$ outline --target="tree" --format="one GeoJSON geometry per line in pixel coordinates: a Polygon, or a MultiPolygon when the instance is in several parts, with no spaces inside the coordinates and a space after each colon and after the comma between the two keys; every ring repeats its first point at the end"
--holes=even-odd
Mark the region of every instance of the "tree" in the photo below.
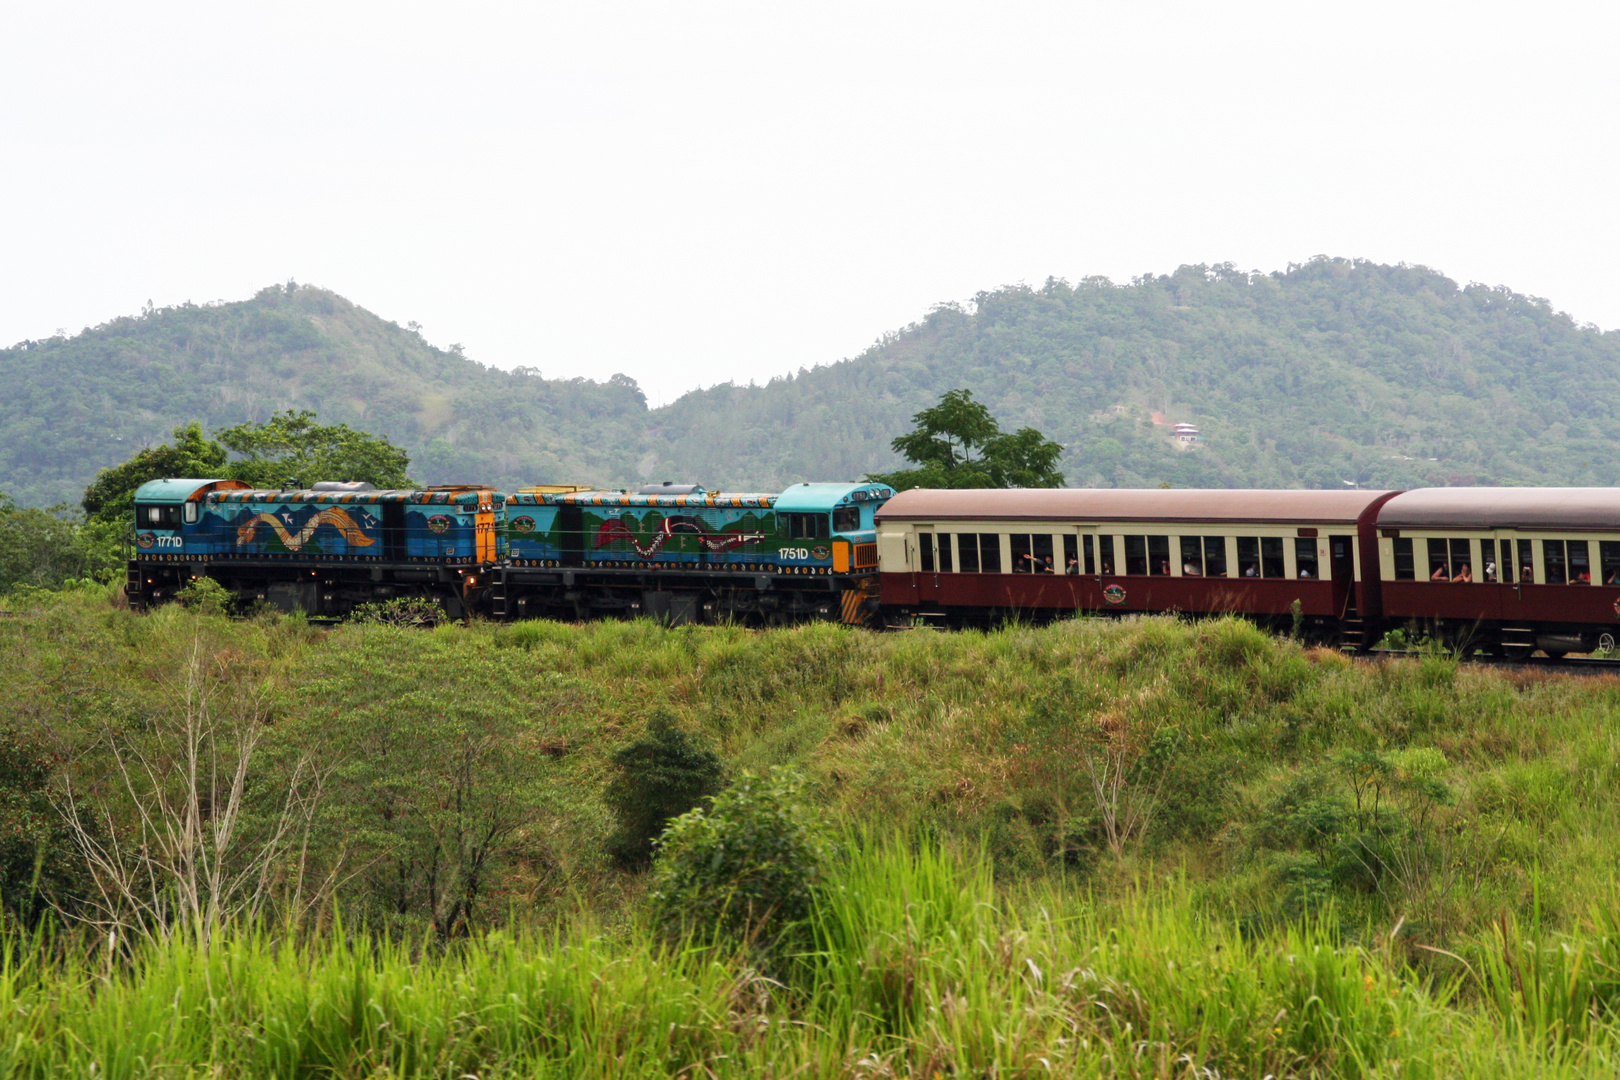
{"type": "Polygon", "coordinates": [[[913,488],[1060,487],[1065,479],[1055,468],[1064,448],[1044,437],[1038,430],[1025,427],[1012,434],[1003,433],[986,406],[974,400],[970,390],[960,389],[946,392],[937,405],[912,416],[916,429],[893,440],[890,446],[917,467],[886,474],[869,474],[867,480],[886,483],[898,491],[913,488]]]}
{"type": "Polygon", "coordinates": [[[134,492],[147,481],[168,478],[238,479],[260,487],[278,487],[292,478],[308,484],[323,480],[362,480],[381,488],[411,487],[414,483],[408,476],[409,455],[383,438],[349,428],[346,424],[322,426],[312,411],[275,413],[269,421],[246,423],[214,432],[218,440],[207,438],[197,421],[174,428],[173,443],[142,449],[123,464],[101,470],[84,494],[82,504],[90,523],[125,525],[132,519],[134,492]]]}
{"type": "Polygon", "coordinates": [[[173,478],[217,478],[223,476],[227,461],[227,452],[220,444],[205,437],[199,423],[192,422],[173,429],[173,444],[142,449],[123,464],[100,470],[83,495],[82,505],[90,521],[124,524],[132,519],[134,493],[143,484],[154,479],[173,478]]]}
{"type": "Polygon", "coordinates": [[[703,804],[721,789],[724,772],[719,758],[697,738],[681,730],[667,711],[659,709],[650,716],[646,736],[616,750],[611,759],[616,771],[604,794],[620,825],[607,844],[617,862],[627,867],[642,867],[653,859],[654,843],[670,821],[703,804]]]}
{"type": "Polygon", "coordinates": [[[407,474],[409,455],[386,439],[349,428],[347,424],[320,426],[314,412],[287,410],[262,423],[246,423],[215,432],[222,445],[242,458],[230,463],[229,476],[259,486],[274,487],[295,479],[306,485],[324,480],[366,481],[380,488],[401,488],[415,486],[407,474]]]}
{"type": "Polygon", "coordinates": [[[0,593],[19,585],[58,589],[68,579],[104,572],[117,565],[117,557],[109,560],[92,527],[88,529],[77,520],[78,514],[65,506],[42,509],[17,507],[4,492],[0,492],[0,593]]]}

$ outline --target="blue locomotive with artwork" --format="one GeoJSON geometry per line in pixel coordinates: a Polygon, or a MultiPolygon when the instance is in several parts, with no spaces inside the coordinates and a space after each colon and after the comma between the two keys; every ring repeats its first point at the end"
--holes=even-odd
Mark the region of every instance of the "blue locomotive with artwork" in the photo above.
{"type": "Polygon", "coordinates": [[[507,507],[508,558],[499,606],[503,612],[575,615],[646,612],[678,621],[707,617],[798,616],[865,611],[868,581],[874,582],[877,562],[874,513],[894,492],[877,483],[802,483],[779,494],[714,492],[698,486],[664,483],[635,491],[537,490],[511,494],[507,507]]]}
{"type": "Polygon", "coordinates": [[[378,490],[368,484],[328,482],[306,489],[256,489],[236,480],[168,479],[143,484],[135,495],[136,555],[130,570],[130,601],[142,607],[172,595],[195,577],[213,577],[240,599],[256,599],[318,615],[343,616],[359,603],[405,595],[440,597],[459,610],[469,606],[469,591],[481,588],[480,571],[494,567],[504,556],[504,494],[487,488],[453,485],[411,490],[378,490]]]}

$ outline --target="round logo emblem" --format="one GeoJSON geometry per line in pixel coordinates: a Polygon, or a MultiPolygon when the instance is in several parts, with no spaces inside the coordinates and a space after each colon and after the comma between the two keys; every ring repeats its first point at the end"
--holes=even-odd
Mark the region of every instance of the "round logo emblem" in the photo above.
{"type": "Polygon", "coordinates": [[[1110,604],[1116,605],[1124,603],[1126,596],[1126,591],[1121,585],[1115,584],[1110,584],[1103,589],[1102,594],[1105,601],[1110,604]]]}
{"type": "Polygon", "coordinates": [[[428,518],[427,522],[427,526],[430,531],[436,534],[441,534],[447,532],[451,524],[449,517],[442,515],[435,515],[428,518]]]}
{"type": "Polygon", "coordinates": [[[533,532],[535,528],[535,520],[531,517],[526,515],[520,516],[512,520],[511,526],[514,531],[523,534],[527,534],[533,532]]]}
{"type": "Polygon", "coordinates": [[[823,545],[818,545],[811,550],[811,557],[817,560],[825,560],[830,558],[830,549],[823,545]]]}
{"type": "MultiPolygon", "coordinates": [[[[144,532],[138,534],[136,538],[137,545],[143,549],[149,549],[155,544],[155,534],[144,532]]],[[[1620,608],[1620,601],[1617,601],[1617,608],[1620,608]]]]}

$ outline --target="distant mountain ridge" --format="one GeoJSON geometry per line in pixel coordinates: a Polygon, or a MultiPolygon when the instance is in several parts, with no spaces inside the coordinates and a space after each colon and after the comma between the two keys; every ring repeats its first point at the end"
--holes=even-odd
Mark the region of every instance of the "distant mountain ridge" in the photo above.
{"type": "Polygon", "coordinates": [[[1096,278],[984,291],[967,307],[944,305],[856,357],[758,385],[713,387],[651,410],[633,380],[546,380],[530,369],[504,373],[442,349],[324,289],[273,286],[240,303],[149,310],[81,333],[0,350],[0,488],[31,504],[75,499],[93,473],[192,418],[216,428],[296,406],[388,437],[411,451],[413,476],[426,483],[475,478],[507,486],[551,482],[627,485],[650,477],[771,490],[802,479],[841,479],[896,465],[887,443],[947,388],[968,387],[1009,429],[1030,424],[1068,447],[1062,466],[1073,484],[1100,486],[1410,486],[1469,483],[1620,484],[1620,334],[1583,326],[1541,301],[1500,288],[1461,286],[1428,268],[1322,257],[1274,274],[1246,274],[1228,265],[1191,267],[1118,285],[1096,278]],[[1148,420],[1152,411],[1199,425],[1204,441],[1183,447],[1148,420]]]}

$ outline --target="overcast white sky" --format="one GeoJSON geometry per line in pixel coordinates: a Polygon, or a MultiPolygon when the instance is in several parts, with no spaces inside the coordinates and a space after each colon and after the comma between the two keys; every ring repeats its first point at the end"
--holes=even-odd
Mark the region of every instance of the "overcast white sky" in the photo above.
{"type": "Polygon", "coordinates": [[[383,4],[0,4],[0,345],[136,312],[142,304],[239,298],[286,278],[325,286],[489,365],[536,365],[548,376],[631,374],[658,404],[700,385],[757,379],[843,358],[946,301],[1011,282],[1169,272],[1182,263],[1229,261],[1268,272],[1319,253],[1425,263],[1452,275],[1543,296],[1581,320],[1620,328],[1620,4],[679,4],[383,4]]]}

